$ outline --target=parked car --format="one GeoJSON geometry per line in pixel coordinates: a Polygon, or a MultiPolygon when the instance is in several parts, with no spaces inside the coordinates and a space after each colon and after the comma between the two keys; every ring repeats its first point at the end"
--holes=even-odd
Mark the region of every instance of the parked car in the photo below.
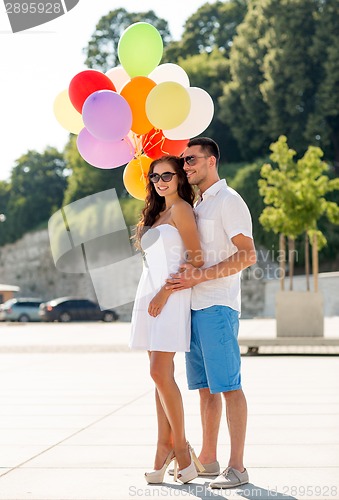
{"type": "Polygon", "coordinates": [[[42,299],[32,298],[14,298],[8,300],[0,305],[0,321],[16,321],[23,322],[36,321],[40,321],[39,311],[39,307],[42,302],[42,299]]]}
{"type": "Polygon", "coordinates": [[[58,321],[62,322],[79,321],[87,321],[100,320],[108,322],[114,321],[118,319],[118,314],[113,310],[101,310],[98,304],[88,299],[81,299],[69,297],[62,297],[40,304],[39,315],[42,321],[58,321]]]}

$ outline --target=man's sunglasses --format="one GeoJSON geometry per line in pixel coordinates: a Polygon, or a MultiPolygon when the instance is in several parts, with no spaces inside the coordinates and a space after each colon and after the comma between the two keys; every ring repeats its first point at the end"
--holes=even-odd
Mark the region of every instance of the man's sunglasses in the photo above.
{"type": "Polygon", "coordinates": [[[197,163],[197,159],[200,158],[207,158],[210,156],[203,155],[205,156],[190,155],[188,156],[183,157],[184,162],[188,164],[186,165],[193,166],[197,163]]]}
{"type": "Polygon", "coordinates": [[[165,172],[161,174],[161,175],[157,173],[153,173],[149,174],[149,178],[152,183],[158,183],[160,179],[164,182],[170,182],[175,174],[177,173],[169,172],[165,172]]]}

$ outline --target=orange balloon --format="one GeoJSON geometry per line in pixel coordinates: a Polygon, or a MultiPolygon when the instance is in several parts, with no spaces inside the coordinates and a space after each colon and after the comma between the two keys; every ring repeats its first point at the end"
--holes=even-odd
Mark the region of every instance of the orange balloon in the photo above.
{"type": "Polygon", "coordinates": [[[123,176],[123,180],[125,187],[129,194],[135,198],[140,200],[144,200],[146,196],[147,177],[150,166],[153,160],[145,155],[142,155],[137,158],[135,158],[128,163],[125,168],[123,176]]]}
{"type": "Polygon", "coordinates": [[[145,134],[154,127],[147,117],[145,106],[146,100],[150,92],[156,85],[154,81],[144,76],[136,76],[129,81],[120,91],[120,95],[125,98],[131,108],[133,121],[132,122],[131,130],[137,134],[145,134]]]}

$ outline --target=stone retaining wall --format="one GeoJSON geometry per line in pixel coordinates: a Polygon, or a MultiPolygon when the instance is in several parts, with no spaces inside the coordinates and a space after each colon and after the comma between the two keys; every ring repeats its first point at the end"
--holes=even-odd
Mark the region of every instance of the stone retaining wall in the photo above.
{"type": "MultiPolygon", "coordinates": [[[[97,300],[91,280],[87,274],[68,274],[60,272],[55,268],[50,249],[48,233],[47,229],[26,234],[25,236],[13,244],[9,244],[0,248],[0,270],[1,282],[21,287],[18,296],[40,297],[46,300],[63,296],[77,296],[97,300]]],[[[279,288],[278,280],[266,280],[258,278],[258,274],[253,272],[243,274],[242,285],[242,318],[265,317],[274,317],[274,309],[275,295],[279,288]]],[[[319,276],[319,287],[324,295],[325,315],[339,315],[339,273],[324,273],[319,276]]],[[[128,321],[130,320],[133,303],[129,303],[116,309],[120,316],[121,320],[128,321]]],[[[297,276],[295,280],[295,290],[304,289],[304,278],[297,276]]],[[[138,282],[139,276],[135,272],[135,282],[133,286],[138,282]]]]}

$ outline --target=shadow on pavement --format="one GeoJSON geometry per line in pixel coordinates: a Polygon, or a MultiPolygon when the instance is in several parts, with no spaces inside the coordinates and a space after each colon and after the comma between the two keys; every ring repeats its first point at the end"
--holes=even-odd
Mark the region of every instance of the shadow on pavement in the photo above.
{"type": "Polygon", "coordinates": [[[231,489],[213,489],[209,488],[209,482],[202,484],[189,483],[182,485],[177,485],[170,483],[163,483],[162,486],[172,490],[181,491],[185,495],[193,495],[201,500],[233,498],[234,499],[241,497],[248,500],[297,500],[297,498],[293,496],[285,494],[274,489],[268,489],[249,483],[240,487],[231,489]]]}

